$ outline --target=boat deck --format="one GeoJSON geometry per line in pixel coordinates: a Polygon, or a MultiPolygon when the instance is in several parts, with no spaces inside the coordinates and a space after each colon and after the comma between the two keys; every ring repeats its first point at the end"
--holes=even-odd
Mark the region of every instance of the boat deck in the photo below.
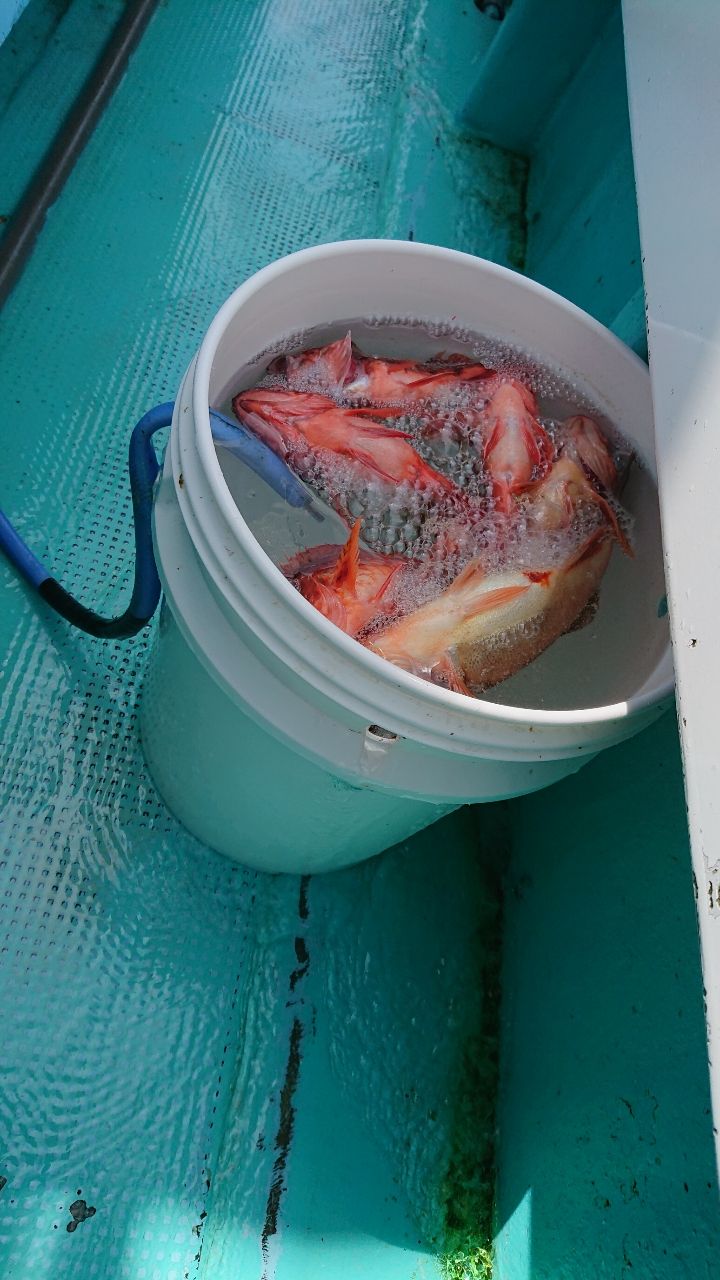
{"type": "MultiPolygon", "coordinates": [[[[0,942],[3,1042],[0,1256],[7,1280],[334,1280],[486,1277],[495,1234],[494,1274],[505,1280],[584,1280],[619,1276],[711,1278],[716,1201],[700,978],[676,730],[670,718],[552,791],[508,805],[464,811],[367,865],[312,880],[251,874],[199,846],[164,809],[143,766],[135,710],[152,632],[128,644],[91,641],[52,617],[3,569],[0,629],[6,672],[1,698],[4,853],[0,857],[0,942]]],[[[547,150],[531,163],[457,124],[500,26],[463,0],[253,0],[173,1],[159,6],[114,97],[49,217],[31,259],[2,315],[3,507],[62,582],[97,609],[116,609],[131,584],[130,509],[125,460],[129,428],[150,405],[172,397],[216,307],[246,275],[279,255],[312,243],[366,235],[432,240],[526,269],[631,335],[640,268],[623,109],[607,117],[619,140],[610,157],[592,153],[605,182],[589,182],[590,144],[576,126],[593,84],[617,84],[617,31],[610,24],[562,114],[568,148],[583,146],[583,197],[547,150]]],[[[7,215],[121,6],[115,2],[33,0],[0,53],[3,212],[7,215]]]]}

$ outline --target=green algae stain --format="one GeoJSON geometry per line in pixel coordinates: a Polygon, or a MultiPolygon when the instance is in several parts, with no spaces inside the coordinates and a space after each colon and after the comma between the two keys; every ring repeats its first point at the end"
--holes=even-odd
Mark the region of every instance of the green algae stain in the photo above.
{"type": "Polygon", "coordinates": [[[440,1198],[443,1220],[440,1262],[444,1280],[491,1280],[493,1272],[493,1233],[496,1163],[496,1107],[499,1072],[499,1024],[502,902],[500,876],[488,872],[487,912],[479,929],[480,973],[482,1003],[478,1026],[467,1035],[462,1047],[454,1093],[453,1119],[449,1136],[449,1156],[440,1188],[440,1198]]]}
{"type": "Polygon", "coordinates": [[[441,1259],[442,1272],[446,1280],[491,1280],[493,1272],[493,1256],[492,1251],[478,1245],[468,1253],[460,1251],[453,1255],[441,1259]]]}

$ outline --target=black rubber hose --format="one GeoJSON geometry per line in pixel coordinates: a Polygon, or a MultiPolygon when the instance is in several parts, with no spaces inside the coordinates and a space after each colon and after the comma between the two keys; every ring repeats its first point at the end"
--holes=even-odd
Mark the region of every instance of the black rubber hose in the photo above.
{"type": "Polygon", "coordinates": [[[125,70],[128,61],[157,5],[159,0],[127,0],[123,13],[112,32],[91,72],[24,193],[10,221],[0,246],[0,307],[4,303],[21,273],[44,223],[48,211],[59,195],[66,180],[125,70]]]}
{"type": "Polygon", "coordinates": [[[124,639],[135,635],[148,624],[160,599],[161,585],[154,557],[151,524],[154,487],[160,468],[153,444],[153,435],[173,422],[173,402],[166,402],[147,412],[134,428],[130,440],[128,460],[134,520],[135,548],[135,577],[131,600],[122,615],[106,618],[83,605],[56,580],[32,551],[4,512],[0,511],[0,549],[21,576],[52,609],[77,628],[97,638],[110,639],[124,639]]]}

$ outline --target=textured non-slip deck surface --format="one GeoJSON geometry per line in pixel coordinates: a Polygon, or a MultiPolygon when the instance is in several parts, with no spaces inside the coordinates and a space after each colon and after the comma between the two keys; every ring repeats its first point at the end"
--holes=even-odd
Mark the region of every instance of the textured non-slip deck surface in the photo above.
{"type": "MultiPolygon", "coordinates": [[[[136,705],[151,633],[127,645],[91,641],[50,618],[0,564],[2,846],[0,850],[0,1277],[7,1280],[485,1280],[497,1156],[495,1276],[504,1280],[711,1280],[716,1274],[716,1198],[703,1037],[702,1002],[676,737],[669,719],[545,794],[456,816],[372,863],[313,881],[255,876],[203,849],[169,816],[150,783],[138,744],[136,705]],[[500,929],[498,870],[506,870],[500,1129],[495,1133],[500,929]]],[[[368,234],[432,240],[522,265],[527,162],[462,134],[454,123],[498,27],[465,0],[168,0],[157,11],[106,114],[54,209],[23,278],[0,318],[1,503],[54,572],[88,603],[110,612],[126,602],[132,568],[125,456],[130,426],[148,406],[173,396],[212,314],[246,274],[286,251],[325,240],[368,234]]],[[[619,331],[642,344],[642,304],[617,13],[594,48],[583,52],[533,155],[527,189],[528,269],[607,320],[633,312],[619,331]]],[[[32,0],[0,62],[0,214],[9,214],[30,169],[120,8],[116,0],[32,0]]],[[[519,63],[506,43],[504,83],[516,106],[543,66],[526,41],[519,63]]],[[[536,0],[513,0],[517,40],[536,0]]],[[[281,776],[270,824],[284,822],[281,776]]]]}
{"type": "MultiPolygon", "coordinates": [[[[437,1272],[452,1124],[451,1079],[479,1015],[475,921],[483,912],[483,885],[470,873],[478,854],[467,829],[451,834],[457,889],[435,886],[431,845],[393,872],[393,858],[306,889],[302,916],[298,881],[260,879],[202,849],[176,824],[157,799],[141,758],[134,709],[149,640],[113,645],[84,638],[42,612],[3,567],[0,636],[4,655],[0,947],[3,1018],[0,1174],[0,1271],[18,1280],[296,1276],[304,1248],[308,1274],[370,1274],[389,1279],[437,1272]],[[296,1139],[306,1155],[274,1168],[286,1138],[289,1088],[299,1099],[296,1139]],[[420,1006],[412,1012],[409,963],[429,968],[420,1006]],[[298,942],[315,930],[310,971],[298,979],[298,942]],[[431,1070],[408,1067],[434,1044],[431,1070]],[[393,920],[414,897],[416,922],[393,920]],[[293,982],[304,1002],[295,1033],[293,982]]],[[[102,122],[49,218],[30,265],[2,315],[3,505],[58,577],[90,604],[111,611],[124,601],[132,570],[125,456],[130,426],[146,407],[172,396],[214,310],[248,273],[278,255],[312,242],[365,234],[432,235],[506,260],[520,244],[520,162],[455,136],[448,107],[433,89],[432,154],[418,162],[416,132],[427,127],[422,78],[439,75],[456,91],[494,28],[470,5],[447,22],[442,8],[387,0],[259,0],[161,4],[102,122]],[[424,55],[428,22],[442,34],[424,55]]],[[[16,78],[2,138],[4,156],[27,156],[21,100],[37,104],[26,128],[36,137],[40,108],[64,110],[63,57],[48,46],[16,78]]],[[[77,56],[90,61],[102,15],[98,13],[77,56]]],[[[81,33],[84,3],[61,20],[81,33]]]]}

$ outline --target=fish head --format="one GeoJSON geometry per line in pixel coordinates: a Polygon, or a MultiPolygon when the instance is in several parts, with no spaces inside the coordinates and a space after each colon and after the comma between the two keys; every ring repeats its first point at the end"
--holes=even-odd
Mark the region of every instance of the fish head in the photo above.
{"type": "Polygon", "coordinates": [[[565,528],[571,523],[575,509],[574,500],[591,487],[578,465],[571,458],[564,456],[555,462],[549,473],[531,490],[528,506],[528,514],[533,525],[545,532],[565,528]]]}
{"type": "Polygon", "coordinates": [[[295,584],[305,599],[330,621],[344,631],[354,634],[350,627],[347,608],[341,595],[332,585],[325,582],[319,574],[299,575],[295,580],[295,584]]]}
{"type": "Polygon", "coordinates": [[[407,563],[402,557],[384,555],[361,548],[359,544],[361,521],[357,520],[344,546],[320,546],[298,554],[283,565],[283,572],[292,579],[305,598],[327,617],[353,637],[380,614],[390,612],[394,608],[389,589],[394,577],[407,563]]]}
{"type": "Polygon", "coordinates": [[[285,377],[291,387],[311,387],[316,390],[334,393],[341,391],[352,375],[354,360],[351,336],[350,331],[341,338],[325,346],[309,349],[296,355],[281,356],[273,362],[269,368],[269,372],[285,377]]]}
{"type": "Polygon", "coordinates": [[[530,497],[527,510],[530,521],[540,530],[551,531],[569,527],[581,508],[595,508],[601,517],[606,533],[610,532],[626,554],[632,556],[632,550],[627,537],[619,521],[617,512],[596,488],[578,462],[564,454],[556,461],[548,474],[536,487],[530,497]]]}
{"type": "Polygon", "coordinates": [[[488,383],[488,407],[493,404],[496,413],[504,415],[514,413],[520,415],[524,412],[536,416],[538,412],[538,406],[536,398],[530,387],[518,377],[507,374],[495,374],[492,383],[488,383]]]}
{"type": "Polygon", "coordinates": [[[319,394],[260,388],[238,394],[233,401],[233,409],[237,417],[265,443],[281,456],[286,457],[306,443],[305,423],[315,414],[335,405],[333,401],[319,394]]]}
{"type": "Polygon", "coordinates": [[[562,452],[583,466],[604,489],[611,492],[616,488],[618,476],[615,464],[606,438],[595,420],[589,416],[580,414],[572,416],[563,423],[560,430],[560,436],[562,452]]]}
{"type": "Polygon", "coordinates": [[[380,405],[387,403],[395,403],[414,398],[412,385],[423,376],[420,365],[408,360],[387,361],[380,358],[359,358],[355,363],[352,377],[345,387],[345,392],[351,400],[368,400],[380,405]]]}
{"type": "Polygon", "coordinates": [[[452,480],[428,464],[414,448],[407,433],[371,419],[365,411],[337,405],[332,401],[326,410],[307,419],[301,425],[307,444],[315,451],[325,450],[349,460],[358,476],[366,483],[374,481],[393,486],[406,485],[435,499],[460,498],[461,492],[452,480]]]}
{"type": "Polygon", "coordinates": [[[553,445],[547,433],[535,416],[537,406],[533,393],[515,378],[502,381],[490,399],[483,413],[484,427],[483,461],[492,481],[495,500],[501,511],[508,515],[512,507],[512,496],[530,485],[534,478],[546,471],[553,457],[553,445]]]}

